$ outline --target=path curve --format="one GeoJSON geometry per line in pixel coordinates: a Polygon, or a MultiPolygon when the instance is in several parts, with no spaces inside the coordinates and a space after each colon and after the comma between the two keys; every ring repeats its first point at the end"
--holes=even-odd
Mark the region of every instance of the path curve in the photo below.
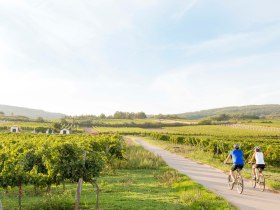
{"type": "Polygon", "coordinates": [[[235,186],[233,190],[229,190],[226,183],[227,181],[227,175],[219,170],[207,165],[198,163],[175,154],[158,147],[150,144],[145,141],[140,139],[134,140],[137,142],[149,151],[155,154],[160,156],[169,166],[188,176],[193,180],[201,184],[206,188],[211,191],[223,197],[231,203],[240,209],[245,210],[273,210],[280,209],[280,194],[269,192],[268,191],[262,192],[257,189],[252,188],[249,182],[245,182],[243,194],[238,194],[235,186]]]}

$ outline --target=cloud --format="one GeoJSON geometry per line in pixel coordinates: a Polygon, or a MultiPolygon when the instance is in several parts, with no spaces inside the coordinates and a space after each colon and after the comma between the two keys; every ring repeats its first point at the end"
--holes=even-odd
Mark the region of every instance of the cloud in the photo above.
{"type": "Polygon", "coordinates": [[[151,113],[173,113],[223,105],[276,100],[278,92],[274,91],[278,86],[276,80],[279,68],[279,15],[276,2],[268,1],[264,3],[260,1],[234,1],[225,3],[217,0],[209,1],[188,0],[168,1],[152,0],[119,1],[111,0],[98,1],[14,0],[6,1],[0,0],[0,75],[1,103],[42,108],[52,111],[59,111],[72,114],[84,112],[91,113],[112,113],[117,110],[129,111],[142,110],[151,113]]]}
{"type": "MultiPolygon", "coordinates": [[[[241,57],[241,56],[262,53],[267,51],[267,47],[268,46],[273,45],[278,51],[280,47],[278,43],[280,34],[279,24],[273,24],[275,25],[260,28],[255,31],[242,32],[227,34],[223,34],[223,35],[213,39],[205,40],[199,43],[174,46],[170,46],[169,49],[180,50],[184,52],[185,56],[189,57],[202,56],[206,57],[211,58],[217,57],[219,59],[226,56],[228,57],[233,56],[241,57]]],[[[271,47],[268,50],[271,51],[271,47]]]]}
{"type": "Polygon", "coordinates": [[[184,1],[183,0],[182,5],[178,11],[173,14],[173,18],[176,18],[174,19],[179,20],[184,17],[186,13],[194,7],[198,1],[199,0],[192,0],[190,1],[184,1]]]}
{"type": "Polygon", "coordinates": [[[278,61],[279,53],[274,54],[265,54],[234,59],[229,59],[225,61],[215,62],[209,62],[184,66],[178,69],[174,69],[160,76],[154,81],[153,88],[156,91],[160,94],[165,96],[164,102],[166,106],[175,107],[180,112],[184,112],[187,110],[193,110],[235,105],[254,104],[277,103],[278,99],[274,97],[280,93],[279,90],[280,86],[278,80],[280,73],[278,70],[280,66],[278,61]],[[268,65],[268,59],[270,62],[268,65]]]}
{"type": "Polygon", "coordinates": [[[280,7],[280,2],[276,0],[258,1],[252,0],[248,0],[245,2],[241,0],[236,0],[238,1],[234,1],[220,2],[219,0],[220,5],[232,15],[235,17],[235,21],[239,21],[240,26],[247,26],[252,25],[256,26],[258,24],[266,24],[272,22],[272,23],[279,22],[280,20],[279,12],[278,8],[280,7]]]}

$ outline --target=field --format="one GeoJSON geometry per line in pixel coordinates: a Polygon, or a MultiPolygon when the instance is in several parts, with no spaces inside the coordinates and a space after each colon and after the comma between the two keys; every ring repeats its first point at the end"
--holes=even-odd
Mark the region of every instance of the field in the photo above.
{"type": "MultiPolygon", "coordinates": [[[[102,132],[114,132],[127,135],[140,135],[140,136],[155,140],[153,143],[157,142],[161,145],[170,144],[174,144],[180,147],[182,154],[205,163],[214,165],[216,167],[224,170],[227,168],[222,163],[234,144],[239,143],[244,153],[246,162],[248,162],[252,154],[252,151],[255,146],[260,146],[265,155],[265,159],[267,164],[266,173],[269,178],[268,183],[272,189],[280,189],[280,181],[279,177],[280,169],[280,133],[276,125],[273,130],[269,127],[257,125],[238,124],[236,125],[231,125],[227,126],[223,125],[194,125],[170,127],[168,126],[160,128],[151,129],[103,127],[97,128],[102,132]]],[[[250,177],[250,166],[247,166],[247,177],[250,177]]],[[[279,121],[272,122],[277,125],[279,121]]],[[[169,145],[169,149],[174,147],[169,145]]]]}
{"type": "Polygon", "coordinates": [[[248,125],[254,125],[266,127],[271,127],[280,128],[280,120],[249,120],[251,121],[246,120],[248,121],[243,121],[240,123],[248,125]]]}
{"type": "MultiPolygon", "coordinates": [[[[101,209],[127,210],[142,209],[201,209],[201,207],[208,209],[235,209],[221,198],[207,191],[200,185],[193,182],[187,177],[179,174],[175,171],[167,167],[161,159],[155,156],[138,146],[134,146],[128,141],[129,145],[124,153],[125,159],[121,160],[115,159],[112,163],[113,170],[105,170],[96,178],[100,188],[100,195],[99,202],[101,209]]],[[[36,189],[30,184],[23,186],[22,201],[22,209],[72,209],[75,202],[75,193],[77,184],[69,182],[71,180],[66,180],[65,186],[59,185],[52,185],[48,194],[45,187],[36,189]]],[[[81,209],[95,209],[96,200],[95,197],[95,190],[89,183],[84,183],[81,199],[81,209]]],[[[1,193],[1,198],[4,209],[18,209],[18,190],[16,187],[10,188],[9,186],[7,194],[4,189],[1,193]]]]}
{"type": "MultiPolygon", "coordinates": [[[[130,142],[128,147],[124,147],[122,135],[138,136],[171,151],[227,171],[228,167],[221,164],[235,143],[240,144],[245,156],[245,161],[248,162],[254,146],[260,145],[265,155],[267,166],[265,173],[267,178],[267,183],[271,189],[280,190],[280,181],[279,177],[280,171],[280,133],[277,126],[273,127],[260,126],[262,122],[244,123],[233,125],[202,125],[162,121],[158,123],[154,119],[137,121],[123,120],[106,120],[105,126],[95,126],[91,128],[79,128],[80,131],[95,130],[91,135],[83,134],[59,135],[31,134],[32,129],[40,127],[50,127],[52,123],[18,123],[22,128],[29,128],[18,134],[11,134],[6,131],[0,133],[1,140],[0,144],[1,148],[0,155],[3,161],[0,165],[0,184],[3,189],[1,196],[2,203],[6,209],[17,209],[20,196],[23,209],[38,209],[38,205],[44,204],[41,209],[73,209],[78,178],[83,176],[85,181],[81,201],[82,209],[95,209],[95,191],[91,183],[96,179],[100,186],[100,204],[103,209],[147,209],[152,205],[156,209],[163,205],[167,209],[173,209],[198,208],[206,204],[202,199],[213,200],[208,197],[215,196],[207,191],[201,186],[194,183],[186,177],[178,174],[165,166],[161,161],[146,154],[141,156],[142,152],[132,151],[130,142]],[[88,155],[83,167],[83,150],[91,151],[88,155]],[[22,191],[17,190],[22,187],[22,191]],[[188,197],[189,193],[192,197],[188,197]]],[[[208,203],[209,209],[222,207],[230,208],[226,202],[219,198],[217,203],[208,203]]],[[[248,164],[244,170],[244,176],[250,179],[250,167],[248,164]]],[[[13,124],[2,123],[0,127],[5,128],[13,124]]],[[[273,125],[280,123],[273,120],[273,125]]]]}
{"type": "Polygon", "coordinates": [[[60,124],[61,129],[64,128],[70,129],[76,133],[82,133],[85,128],[89,128],[93,126],[93,127],[102,129],[101,133],[102,132],[107,132],[106,128],[109,128],[108,132],[110,132],[110,129],[117,128],[133,128],[138,129],[136,128],[148,129],[161,128],[165,126],[174,126],[174,127],[187,125],[196,123],[196,121],[182,120],[171,120],[149,119],[96,119],[89,122],[90,125],[81,121],[70,120],[66,121],[67,120],[61,120],[61,122],[58,120],[46,122],[14,122],[0,121],[0,132],[8,132],[10,127],[17,126],[21,128],[22,132],[35,132],[33,131],[42,132],[46,130],[46,129],[53,128],[55,123],[60,124]]]}

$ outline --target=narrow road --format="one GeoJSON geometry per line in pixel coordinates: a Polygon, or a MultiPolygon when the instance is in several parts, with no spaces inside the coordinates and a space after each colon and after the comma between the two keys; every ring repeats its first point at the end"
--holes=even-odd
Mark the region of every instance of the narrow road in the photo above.
{"type": "Polygon", "coordinates": [[[235,186],[233,190],[229,190],[227,187],[227,175],[219,170],[209,166],[192,161],[181,156],[170,152],[156,146],[150,144],[140,139],[135,140],[146,149],[151,152],[155,154],[160,156],[169,166],[188,176],[193,180],[201,184],[206,188],[211,191],[223,197],[231,203],[240,209],[245,210],[275,210],[280,209],[280,194],[273,193],[268,191],[262,192],[257,188],[255,189],[251,187],[249,182],[245,182],[243,194],[238,194],[235,186]]]}

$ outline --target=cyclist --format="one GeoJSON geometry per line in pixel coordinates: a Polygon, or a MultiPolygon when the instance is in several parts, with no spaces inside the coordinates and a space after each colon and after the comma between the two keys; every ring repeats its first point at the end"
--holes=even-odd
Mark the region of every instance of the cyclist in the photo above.
{"type": "Polygon", "coordinates": [[[252,162],[255,158],[256,163],[252,165],[252,173],[254,174],[254,178],[253,178],[255,181],[256,177],[256,170],[257,168],[261,168],[263,171],[265,167],[264,156],[262,152],[261,153],[261,148],[258,146],[257,145],[254,149],[254,153],[249,163],[253,163],[252,162]]]}
{"type": "Polygon", "coordinates": [[[240,150],[240,148],[238,144],[235,144],[234,146],[234,150],[232,150],[225,160],[224,163],[225,163],[225,165],[231,156],[233,164],[230,170],[230,174],[232,178],[233,181],[235,181],[235,177],[233,172],[238,168],[241,169],[244,167],[243,154],[242,150],[240,150]]]}

